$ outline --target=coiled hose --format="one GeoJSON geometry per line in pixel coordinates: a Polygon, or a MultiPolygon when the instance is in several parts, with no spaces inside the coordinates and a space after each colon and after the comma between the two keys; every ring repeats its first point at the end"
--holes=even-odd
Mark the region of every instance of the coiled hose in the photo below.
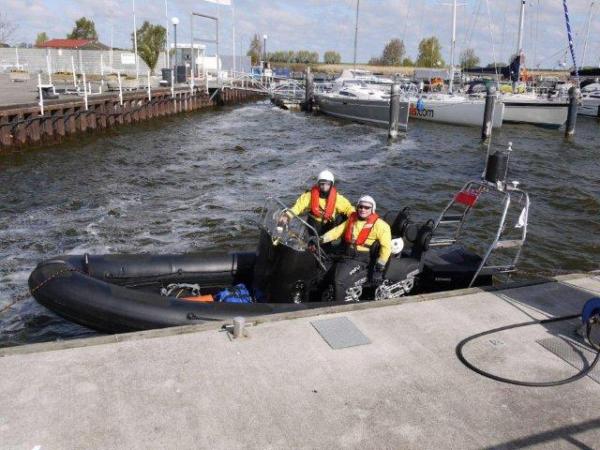
{"type": "Polygon", "coordinates": [[[580,314],[565,316],[535,321],[531,321],[505,326],[479,333],[464,339],[456,346],[456,354],[461,363],[471,370],[485,377],[501,382],[520,386],[539,387],[547,387],[558,386],[573,382],[587,376],[594,368],[600,359],[600,343],[594,343],[591,339],[591,318],[586,324],[586,337],[591,346],[597,351],[596,356],[589,366],[585,367],[576,374],[570,377],[561,380],[544,382],[531,382],[512,379],[499,376],[481,369],[469,362],[464,356],[463,351],[465,345],[472,341],[482,337],[503,331],[533,325],[540,325],[579,318],[580,314]]]}

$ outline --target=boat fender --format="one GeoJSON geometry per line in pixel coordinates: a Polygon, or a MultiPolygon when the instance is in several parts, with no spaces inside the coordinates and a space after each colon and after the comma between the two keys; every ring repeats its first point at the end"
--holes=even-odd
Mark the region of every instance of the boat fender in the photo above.
{"type": "Polygon", "coordinates": [[[420,112],[422,112],[425,108],[424,102],[422,98],[419,98],[416,105],[416,109],[420,112]]]}

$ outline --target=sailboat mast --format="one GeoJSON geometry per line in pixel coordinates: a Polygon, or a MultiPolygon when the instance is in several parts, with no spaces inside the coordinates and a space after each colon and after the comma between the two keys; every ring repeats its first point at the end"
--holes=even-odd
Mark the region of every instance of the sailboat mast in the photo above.
{"type": "Polygon", "coordinates": [[[582,57],[581,64],[580,68],[583,68],[585,66],[585,62],[587,50],[589,35],[591,21],[593,12],[594,2],[595,1],[591,1],[588,17],[586,26],[586,30],[582,57]]]}
{"type": "Polygon", "coordinates": [[[359,6],[360,0],[357,0],[356,9],[356,19],[355,28],[354,45],[354,49],[353,66],[355,70],[356,68],[357,52],[357,42],[358,26],[359,10],[359,6]]]}
{"type": "Polygon", "coordinates": [[[521,5],[519,23],[518,41],[517,48],[517,55],[520,55],[522,51],[523,43],[523,32],[524,24],[525,6],[526,2],[525,0],[521,0],[521,5]]]}
{"type": "MultiPolygon", "coordinates": [[[[526,2],[525,0],[521,0],[521,5],[519,22],[519,26],[517,48],[515,59],[513,61],[517,62],[516,67],[516,73],[512,78],[512,88],[514,94],[516,92],[517,84],[520,78],[521,62],[521,56],[523,49],[523,32],[524,24],[525,6],[526,2]]],[[[512,65],[512,61],[510,64],[512,65]]]]}
{"type": "Polygon", "coordinates": [[[453,14],[452,31],[451,50],[450,73],[449,88],[449,92],[451,93],[453,92],[454,74],[455,52],[456,40],[456,27],[457,5],[457,1],[453,0],[453,14]]]}

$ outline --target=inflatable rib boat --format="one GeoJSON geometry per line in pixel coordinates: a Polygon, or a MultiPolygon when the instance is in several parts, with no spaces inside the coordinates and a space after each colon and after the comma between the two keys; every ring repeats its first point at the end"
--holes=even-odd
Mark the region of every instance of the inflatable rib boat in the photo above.
{"type": "MultiPolygon", "coordinates": [[[[146,255],[71,255],[57,257],[40,263],[30,275],[29,284],[32,294],[38,302],[67,319],[103,332],[124,332],[225,320],[238,316],[252,317],[335,305],[330,269],[336,260],[335,251],[318,248],[316,252],[307,252],[307,241],[317,233],[306,221],[294,216],[285,228],[278,225],[278,219],[287,208],[278,199],[269,198],[257,224],[261,232],[257,251],[226,254],[146,255]],[[232,302],[219,297],[223,290],[241,284],[247,288],[253,297],[232,302]]],[[[514,185],[486,174],[486,179],[468,182],[452,199],[437,219],[422,224],[412,223],[408,208],[384,217],[391,224],[394,252],[386,268],[384,284],[379,285],[367,284],[346,296],[347,301],[375,301],[414,293],[444,290],[491,284],[494,276],[513,272],[525,241],[527,229],[528,194],[514,185]],[[476,254],[462,240],[466,220],[484,195],[492,195],[500,206],[500,221],[487,250],[476,254]],[[492,252],[511,252],[507,264],[492,263],[492,252]],[[517,206],[520,210],[516,226],[508,226],[509,208],[517,206]]]]}

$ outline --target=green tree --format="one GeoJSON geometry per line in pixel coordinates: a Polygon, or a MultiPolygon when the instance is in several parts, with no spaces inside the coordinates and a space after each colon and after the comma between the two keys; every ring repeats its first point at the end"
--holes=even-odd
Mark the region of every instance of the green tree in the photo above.
{"type": "Polygon", "coordinates": [[[255,34],[250,44],[250,47],[247,53],[247,56],[250,56],[252,65],[258,64],[262,57],[262,44],[258,34],[255,34]]]}
{"type": "Polygon", "coordinates": [[[85,17],[82,17],[76,21],[73,29],[71,33],[67,35],[67,39],[82,39],[97,40],[98,36],[96,31],[94,21],[90,20],[85,17]]]}
{"type": "Polygon", "coordinates": [[[445,65],[444,61],[441,56],[441,46],[437,37],[432,36],[432,37],[422,39],[419,44],[419,54],[417,59],[415,65],[419,67],[441,67],[445,65]]]}
{"type": "Polygon", "coordinates": [[[277,51],[268,54],[268,59],[270,62],[285,63],[293,63],[295,60],[295,51],[277,51]]]}
{"type": "Polygon", "coordinates": [[[295,62],[298,63],[309,64],[318,63],[319,58],[319,54],[316,52],[311,52],[307,50],[300,50],[296,52],[295,62]]]}
{"type": "Polygon", "coordinates": [[[38,33],[35,41],[35,45],[38,46],[49,40],[49,39],[46,33],[45,32],[41,32],[39,33],[38,33]]]}
{"type": "Polygon", "coordinates": [[[324,63],[327,64],[340,64],[341,62],[341,56],[338,52],[334,51],[326,51],[323,56],[324,63]]]}
{"type": "Polygon", "coordinates": [[[399,39],[393,39],[385,45],[381,59],[383,64],[389,66],[396,66],[400,65],[403,57],[405,53],[405,47],[403,42],[399,39]]]}
{"type": "Polygon", "coordinates": [[[368,63],[370,65],[378,66],[383,65],[382,59],[379,57],[371,57],[368,63]]]}
{"type": "Polygon", "coordinates": [[[480,58],[475,55],[474,49],[468,48],[461,52],[460,57],[460,65],[465,68],[470,68],[478,66],[480,62],[480,58]]]}
{"type": "Polygon", "coordinates": [[[414,66],[414,62],[408,57],[406,57],[402,60],[402,64],[401,65],[406,67],[410,67],[414,66]]]}
{"type": "MultiPolygon", "coordinates": [[[[166,29],[161,25],[154,25],[145,20],[141,27],[137,29],[137,41],[138,55],[146,64],[150,69],[153,75],[157,63],[160,52],[163,50],[166,44],[166,29]]],[[[134,42],[134,35],[131,33],[132,43],[134,42]]]]}

